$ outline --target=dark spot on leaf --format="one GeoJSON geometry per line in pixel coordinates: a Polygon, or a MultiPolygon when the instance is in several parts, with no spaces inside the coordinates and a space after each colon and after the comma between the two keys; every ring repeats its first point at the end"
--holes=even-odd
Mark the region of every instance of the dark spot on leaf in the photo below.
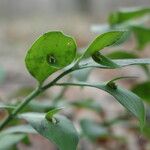
{"type": "Polygon", "coordinates": [[[56,59],[53,54],[48,54],[46,60],[47,58],[47,62],[50,64],[55,64],[56,63],[56,59]]]}
{"type": "Polygon", "coordinates": [[[112,82],[110,82],[106,85],[115,90],[117,89],[117,87],[116,83],[112,82]]]}

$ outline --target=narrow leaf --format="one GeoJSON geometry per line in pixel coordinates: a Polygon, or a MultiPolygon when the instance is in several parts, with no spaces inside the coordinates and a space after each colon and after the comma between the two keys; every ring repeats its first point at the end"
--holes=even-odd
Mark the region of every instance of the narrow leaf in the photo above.
{"type": "Polygon", "coordinates": [[[133,114],[139,119],[141,128],[143,128],[145,121],[145,112],[144,105],[142,101],[142,99],[132,92],[118,86],[115,86],[115,88],[112,86],[108,86],[108,84],[107,83],[103,84],[92,84],[81,82],[77,83],[65,83],[55,84],[58,85],[64,85],[62,86],[66,85],[81,86],[85,86],[94,87],[105,91],[112,95],[114,98],[128,110],[133,114]]]}
{"type": "Polygon", "coordinates": [[[136,8],[127,8],[121,9],[117,11],[110,14],[109,19],[109,23],[112,25],[114,25],[122,23],[128,21],[132,19],[132,20],[135,19],[142,17],[147,14],[150,14],[150,8],[134,7],[136,8]]]}

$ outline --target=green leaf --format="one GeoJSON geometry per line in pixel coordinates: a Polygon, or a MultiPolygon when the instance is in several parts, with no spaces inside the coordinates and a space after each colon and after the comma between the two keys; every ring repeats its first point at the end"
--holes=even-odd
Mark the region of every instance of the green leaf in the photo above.
{"type": "Polygon", "coordinates": [[[58,112],[62,110],[62,108],[56,108],[51,110],[46,114],[45,118],[46,116],[46,119],[50,121],[52,119],[54,115],[58,113],[58,112]]]}
{"type": "Polygon", "coordinates": [[[102,108],[99,103],[91,99],[85,99],[87,100],[82,100],[78,101],[80,100],[72,102],[71,105],[72,105],[78,108],[84,108],[92,110],[99,113],[102,112],[102,108]]]}
{"type": "Polygon", "coordinates": [[[27,107],[30,111],[37,112],[46,112],[51,110],[55,108],[55,106],[53,106],[51,101],[47,100],[43,100],[39,101],[38,100],[34,100],[30,102],[27,106],[27,107]]]}
{"type": "Polygon", "coordinates": [[[111,13],[109,17],[109,21],[110,25],[114,25],[122,23],[130,20],[137,19],[144,16],[145,15],[149,14],[150,12],[150,8],[134,7],[136,8],[133,8],[121,9],[115,12],[111,13]]]}
{"type": "Polygon", "coordinates": [[[124,51],[120,50],[122,51],[117,50],[119,51],[114,51],[110,53],[109,52],[106,56],[111,59],[125,59],[134,58],[138,58],[138,57],[136,54],[129,52],[124,51]]]}
{"type": "Polygon", "coordinates": [[[0,68],[0,83],[3,83],[4,79],[5,81],[6,74],[5,70],[1,67],[0,68]]]}
{"type": "Polygon", "coordinates": [[[148,81],[141,83],[137,84],[132,88],[132,92],[133,92],[139,96],[144,100],[147,102],[150,102],[150,81],[148,81]]]}
{"type": "Polygon", "coordinates": [[[58,70],[63,68],[69,65],[74,59],[76,55],[76,44],[74,40],[71,37],[67,36],[60,32],[48,32],[43,35],[37,40],[36,41],[29,50],[26,56],[25,60],[26,66],[28,70],[31,74],[34,77],[41,83],[49,77],[50,75],[58,70]]]}
{"type": "Polygon", "coordinates": [[[54,122],[49,121],[45,118],[45,114],[35,113],[26,113],[21,115],[20,114],[20,118],[27,120],[35,130],[43,136],[51,141],[56,144],[59,149],[62,150],[76,150],[77,146],[79,140],[77,131],[76,130],[70,121],[66,118],[62,116],[57,115],[56,114],[55,119],[57,119],[57,123],[52,123],[54,122]]]}
{"type": "Polygon", "coordinates": [[[32,133],[33,134],[38,133],[29,125],[20,125],[16,126],[13,126],[8,128],[4,130],[0,133],[0,136],[7,134],[20,133],[32,133]]]}
{"type": "Polygon", "coordinates": [[[112,31],[104,33],[99,36],[92,42],[83,55],[83,58],[87,58],[91,56],[95,53],[101,50],[106,47],[110,46],[116,43],[122,36],[125,32],[123,31],[112,31]]]}
{"type": "Polygon", "coordinates": [[[143,132],[142,132],[146,138],[147,137],[149,140],[150,138],[150,123],[148,122],[147,121],[143,129],[143,132]]]}
{"type": "Polygon", "coordinates": [[[65,86],[66,85],[81,86],[85,86],[94,87],[105,91],[112,95],[114,98],[128,110],[133,114],[139,119],[141,128],[143,128],[145,121],[145,112],[144,105],[142,101],[142,99],[132,92],[120,87],[115,85],[115,87],[111,86],[110,87],[107,83],[103,84],[92,84],[81,82],[77,83],[65,83],[55,84],[57,85],[61,85],[65,86]]]}
{"type": "Polygon", "coordinates": [[[12,150],[16,144],[17,144],[21,141],[27,136],[23,134],[6,134],[2,136],[0,136],[0,150],[12,150]]]}
{"type": "Polygon", "coordinates": [[[89,68],[82,70],[78,70],[72,73],[73,78],[74,78],[78,81],[87,81],[89,76],[90,76],[91,70],[92,72],[91,68],[89,68]]]}
{"type": "Polygon", "coordinates": [[[101,124],[88,119],[84,119],[80,121],[80,125],[82,129],[83,134],[88,137],[88,138],[92,140],[96,140],[102,138],[108,137],[109,136],[109,132],[108,131],[105,127],[100,125],[101,124]]]}
{"type": "Polygon", "coordinates": [[[150,33],[150,28],[139,26],[132,26],[132,30],[135,35],[135,37],[137,41],[137,49],[142,50],[150,43],[150,35],[149,37],[150,33]]]}
{"type": "Polygon", "coordinates": [[[117,64],[107,57],[98,52],[97,52],[93,55],[92,56],[93,60],[96,62],[105,66],[108,66],[112,68],[118,68],[119,66],[117,64]]]}
{"type": "MultiPolygon", "coordinates": [[[[116,65],[116,68],[127,67],[125,66],[136,65],[150,65],[150,59],[146,58],[144,59],[115,59],[112,61],[118,65],[117,67],[116,65]]],[[[85,62],[81,62],[80,65],[80,66],[82,69],[89,68],[97,68],[110,69],[114,69],[114,66],[113,68],[110,66],[108,66],[96,63],[94,61],[90,61],[86,63],[85,62]]]]}

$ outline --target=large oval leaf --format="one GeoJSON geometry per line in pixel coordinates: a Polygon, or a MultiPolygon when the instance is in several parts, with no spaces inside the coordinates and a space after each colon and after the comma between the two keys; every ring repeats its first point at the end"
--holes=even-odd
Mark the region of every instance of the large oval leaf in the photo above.
{"type": "Polygon", "coordinates": [[[89,57],[95,53],[99,51],[108,46],[115,44],[122,36],[125,32],[121,31],[109,31],[111,32],[107,32],[103,34],[102,34],[95,39],[90,45],[85,52],[83,56],[84,57],[86,58],[89,57]]]}
{"type": "Polygon", "coordinates": [[[66,118],[62,116],[57,115],[56,114],[55,119],[57,119],[57,123],[54,123],[45,119],[45,114],[35,113],[27,113],[20,115],[20,118],[22,118],[28,121],[35,130],[40,133],[40,134],[48,139],[57,145],[60,150],[76,150],[78,142],[78,134],[72,123],[66,118]]]}
{"type": "Polygon", "coordinates": [[[31,74],[34,77],[41,83],[48,77],[53,73],[62,68],[68,65],[74,60],[76,53],[76,44],[74,40],[70,37],[67,36],[60,32],[49,32],[47,33],[46,33],[37,40],[32,46],[29,50],[26,56],[25,60],[26,66],[28,70],[31,74]]]}

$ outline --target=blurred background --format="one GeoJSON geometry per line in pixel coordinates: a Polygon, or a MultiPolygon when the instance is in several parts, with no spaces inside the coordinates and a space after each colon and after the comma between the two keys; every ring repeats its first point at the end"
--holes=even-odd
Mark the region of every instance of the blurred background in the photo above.
{"type": "Polygon", "coordinates": [[[108,15],[113,11],[117,10],[124,7],[146,6],[150,5],[150,0],[112,0],[106,0],[102,1],[98,0],[10,0],[0,0],[0,65],[7,71],[11,73],[7,73],[9,77],[7,81],[9,80],[9,88],[12,86],[14,89],[15,84],[22,84],[26,79],[26,84],[32,84],[29,79],[30,77],[27,72],[23,61],[26,52],[30,47],[35,39],[40,35],[45,32],[53,30],[60,30],[70,35],[74,36],[77,41],[78,47],[82,47],[88,44],[95,36],[91,31],[91,25],[96,24],[105,23],[108,19],[108,15]]]}
{"type": "MultiPolygon", "coordinates": [[[[108,16],[111,12],[119,9],[123,7],[150,6],[150,0],[0,0],[0,64],[1,78],[6,78],[0,84],[0,99],[3,101],[11,99],[8,97],[18,89],[24,86],[34,86],[36,81],[30,76],[25,67],[24,60],[25,55],[27,51],[35,40],[42,34],[48,31],[55,30],[60,30],[69,35],[71,35],[76,39],[78,47],[81,48],[87,45],[96,35],[91,30],[91,26],[107,22],[108,16]]],[[[71,88],[66,94],[69,99],[76,99],[80,97],[92,97],[97,100],[101,100],[101,105],[106,109],[107,113],[110,118],[119,112],[123,110],[122,107],[106,94],[103,92],[96,90],[86,89],[81,93],[79,89],[75,88],[71,88]],[[107,100],[102,101],[103,97],[107,100]],[[73,96],[78,94],[78,97],[73,96]]],[[[112,78],[118,74],[118,71],[98,71],[95,73],[93,72],[89,80],[94,81],[104,81],[112,78]]],[[[127,136],[129,140],[125,150],[146,150],[144,149],[140,149],[136,142],[135,137],[138,138],[133,134],[129,135],[121,128],[115,131],[119,134],[127,136]]],[[[34,137],[31,137],[35,143],[32,147],[28,147],[21,146],[20,150],[21,149],[32,150],[30,149],[42,150],[43,145],[47,144],[48,146],[45,146],[45,150],[54,150],[51,148],[49,148],[48,141],[41,137],[36,138],[41,142],[34,141],[34,137]]],[[[119,73],[121,75],[136,75],[140,76],[140,80],[144,80],[145,76],[141,70],[135,67],[133,68],[121,69],[119,73]]],[[[87,142],[83,142],[86,146],[85,150],[102,150],[101,148],[93,148],[91,143],[87,142]]],[[[149,47],[147,47],[142,56],[150,57],[149,47]]],[[[130,87],[131,81],[122,83],[126,88],[130,87]]],[[[133,46],[132,41],[130,41],[130,47],[127,43],[124,48],[132,48],[133,46]]],[[[79,118],[89,114],[84,112],[79,118]]],[[[113,150],[108,147],[104,150],[113,150]]],[[[120,150],[118,149],[114,146],[114,150],[120,150]]]]}

